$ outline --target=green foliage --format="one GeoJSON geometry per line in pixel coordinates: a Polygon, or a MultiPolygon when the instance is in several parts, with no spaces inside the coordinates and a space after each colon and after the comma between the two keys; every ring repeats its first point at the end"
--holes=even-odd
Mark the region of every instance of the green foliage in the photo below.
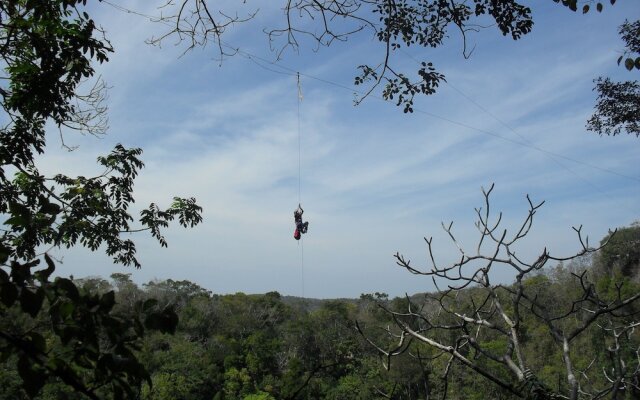
{"type": "MultiPolygon", "coordinates": [[[[421,63],[414,79],[402,73],[397,73],[389,64],[389,55],[391,51],[397,50],[404,46],[437,47],[443,44],[450,26],[456,27],[463,31],[468,24],[472,24],[473,18],[486,15],[494,19],[497,27],[504,36],[508,35],[515,40],[530,32],[533,25],[530,8],[511,0],[498,3],[484,0],[475,0],[471,2],[452,2],[448,4],[440,2],[410,2],[378,3],[372,8],[373,18],[384,23],[384,28],[376,30],[376,38],[387,46],[387,60],[380,66],[361,65],[357,68],[362,72],[354,79],[357,86],[371,81],[376,85],[384,81],[383,97],[403,106],[404,112],[413,112],[413,100],[416,94],[434,95],[441,81],[445,80],[444,75],[436,71],[433,63],[425,61],[421,63]]],[[[333,11],[331,7],[327,7],[329,12],[333,11]]]]}
{"type": "MultiPolygon", "coordinates": [[[[0,336],[3,340],[2,354],[4,358],[14,353],[18,358],[17,368],[25,389],[30,396],[36,395],[47,381],[48,377],[54,377],[91,398],[96,398],[99,391],[88,389],[92,387],[103,387],[102,392],[108,387],[113,396],[134,396],[137,388],[144,380],[150,381],[150,377],[134,353],[139,348],[146,329],[169,331],[175,329],[175,313],[169,309],[160,309],[147,302],[137,302],[134,312],[134,317],[124,318],[112,312],[115,301],[114,291],[110,291],[100,295],[79,288],[69,279],[57,278],[51,282],[43,280],[33,294],[29,287],[20,287],[20,300],[4,304],[3,312],[0,316],[0,336]],[[12,323],[16,315],[21,315],[20,323],[12,323]],[[161,323],[149,323],[155,319],[162,319],[161,323]]],[[[9,278],[0,270],[0,279],[5,281],[9,278]]]]}
{"type": "Polygon", "coordinates": [[[184,375],[176,375],[161,372],[154,375],[153,383],[153,387],[145,386],[142,392],[142,398],[145,399],[163,400],[182,399],[188,398],[189,390],[189,386],[187,379],[184,375]]]}
{"type": "Polygon", "coordinates": [[[640,20],[633,22],[626,21],[620,26],[619,33],[625,44],[625,53],[619,57],[618,64],[620,65],[624,58],[624,65],[627,70],[640,69],[640,20]]]}
{"type": "MultiPolygon", "coordinates": [[[[241,294],[218,296],[201,294],[188,298],[179,310],[180,322],[175,336],[156,334],[147,336],[140,351],[140,359],[149,371],[153,385],[144,387],[141,397],[150,399],[172,397],[184,399],[209,399],[214,397],[228,399],[264,398],[273,399],[372,398],[372,376],[380,377],[378,356],[372,350],[366,351],[361,338],[354,334],[353,321],[359,308],[354,302],[340,301],[324,301],[317,310],[310,312],[285,303],[279,294],[273,292],[258,296],[241,294]],[[217,323],[198,327],[198,335],[192,335],[193,321],[201,321],[205,314],[217,323]],[[361,395],[352,395],[356,386],[361,395]],[[179,393],[177,388],[171,389],[171,385],[181,385],[179,393]]],[[[174,287],[176,291],[166,290],[165,295],[171,299],[180,290],[169,281],[144,285],[145,292],[134,295],[143,298],[155,292],[157,287],[174,287]]]]}
{"type": "MultiPolygon", "coordinates": [[[[376,341],[382,342],[388,335],[386,330],[394,321],[371,301],[378,302],[381,306],[401,310],[424,296],[391,299],[382,295],[364,295],[358,300],[328,300],[318,302],[318,309],[307,310],[273,292],[263,295],[212,295],[192,282],[153,281],[138,288],[127,274],[114,274],[112,284],[96,278],[72,282],[80,297],[92,298],[95,305],[111,310],[108,317],[119,321],[119,332],[127,321],[137,320],[144,326],[146,308],[151,306],[151,313],[173,308],[180,319],[174,335],[158,332],[146,333],[125,345],[149,375],[133,395],[143,399],[226,400],[262,399],[397,399],[442,398],[445,390],[448,398],[481,399],[516,399],[512,395],[456,362],[449,367],[448,387],[443,384],[442,375],[449,362],[448,358],[424,343],[412,342],[403,353],[393,358],[390,371],[385,369],[376,349],[370,346],[354,329],[354,320],[360,321],[376,341]],[[201,322],[208,319],[216,322],[209,324],[201,322]]],[[[531,398],[545,399],[549,392],[566,392],[565,371],[560,348],[550,336],[549,326],[528,312],[520,327],[523,356],[529,362],[527,378],[517,386],[531,398]]],[[[614,343],[611,334],[598,328],[591,328],[577,340],[572,356],[576,370],[585,371],[591,380],[582,382],[583,388],[602,387],[606,379],[599,371],[612,369],[610,349],[614,343]]],[[[580,283],[572,272],[581,271],[570,264],[560,265],[526,280],[527,293],[536,295],[553,306],[559,316],[569,310],[580,283]]],[[[26,394],[20,387],[20,374],[38,374],[38,370],[21,372],[18,356],[13,353],[0,371],[0,383],[6,388],[0,399],[25,398],[26,394]]],[[[1,325],[11,331],[32,331],[50,307],[46,298],[36,319],[18,309],[18,299],[1,325]]],[[[84,398],[52,374],[45,382],[37,397],[43,399],[84,398]]],[[[473,331],[485,352],[498,356],[511,346],[505,338],[486,331],[473,331]]],[[[507,379],[510,372],[500,364],[472,349],[461,347],[460,351],[477,361],[479,366],[493,369],[498,376],[507,379]]],[[[463,310],[467,301],[478,302],[482,297],[478,288],[469,288],[444,301],[445,306],[463,310]]],[[[640,337],[634,333],[620,338],[621,353],[627,365],[632,366],[640,337]]],[[[52,343],[60,340],[48,325],[43,325],[37,332],[53,352],[63,349],[52,343]]],[[[71,365],[74,371],[85,379],[94,379],[95,371],[76,364],[71,365]]],[[[113,347],[111,333],[100,333],[98,346],[113,347]]],[[[97,397],[112,397],[112,386],[106,386],[96,392],[97,397]]],[[[437,303],[429,304],[425,309],[437,315],[437,303]]],[[[568,321],[565,328],[570,329],[581,321],[568,321]]],[[[35,347],[38,341],[37,336],[29,336],[35,347]]],[[[109,372],[125,374],[122,369],[109,372]]],[[[58,357],[70,359],[71,354],[58,357]]]]}
{"type": "MultiPolygon", "coordinates": [[[[587,129],[602,135],[604,134],[614,136],[624,132],[640,137],[640,87],[637,81],[612,82],[609,78],[600,77],[595,81],[596,85],[594,89],[598,94],[596,109],[594,113],[587,123],[587,129]]],[[[625,49],[622,55],[617,59],[618,65],[623,64],[627,71],[640,70],[640,19],[633,22],[626,21],[619,27],[619,33],[625,44],[625,49]]]]}
{"type": "Polygon", "coordinates": [[[106,130],[103,85],[96,84],[89,94],[78,95],[78,85],[95,74],[92,64],[106,62],[113,49],[84,9],[87,0],[63,0],[41,1],[8,0],[0,3],[0,34],[3,44],[0,51],[3,61],[1,87],[3,120],[8,122],[0,131],[0,214],[7,216],[0,234],[0,359],[13,359],[27,395],[34,397],[49,380],[55,380],[90,398],[135,396],[142,381],[150,381],[150,376],[135,354],[147,329],[174,332],[178,318],[172,307],[160,307],[154,302],[133,302],[128,315],[118,315],[114,310],[116,294],[112,291],[84,289],[69,279],[61,278],[50,280],[56,265],[48,253],[38,253],[43,248],[57,248],[81,245],[96,251],[101,245],[117,264],[140,266],[133,241],[121,236],[130,231],[148,230],[162,245],[167,246],[159,230],[175,219],[186,228],[201,222],[200,209],[193,199],[174,198],[170,207],[162,212],[154,203],[141,213],[140,226],[131,226],[134,219],[129,213],[134,180],[143,164],[139,157],[142,151],[117,145],[111,153],[97,160],[106,172],[94,177],[55,175],[47,178],[38,171],[36,155],[45,152],[45,129],[48,124],[89,134],[101,134],[106,130]],[[36,269],[44,259],[43,269],[36,269]]]}
{"type": "Polygon", "coordinates": [[[598,260],[600,266],[606,273],[611,274],[618,272],[623,276],[629,278],[638,277],[638,268],[640,265],[640,224],[636,223],[628,227],[619,228],[616,232],[608,235],[600,242],[607,245],[599,251],[598,260]]]}
{"type": "Polygon", "coordinates": [[[273,396],[268,393],[264,392],[258,392],[260,393],[256,393],[245,396],[244,400],[276,400],[273,396]]]}
{"type": "Polygon", "coordinates": [[[626,131],[626,132],[640,137],[640,119],[638,110],[640,110],[640,86],[637,81],[614,82],[609,79],[601,77],[594,81],[596,85],[595,89],[598,93],[598,100],[596,106],[596,111],[587,123],[587,129],[595,132],[601,135],[604,134],[614,136],[626,131]]]}
{"type": "Polygon", "coordinates": [[[144,387],[142,394],[142,399],[187,399],[212,398],[218,387],[215,382],[220,376],[220,372],[208,353],[200,344],[181,339],[176,336],[172,336],[160,334],[155,334],[147,337],[142,348],[140,357],[150,371],[153,385],[144,387]]]}

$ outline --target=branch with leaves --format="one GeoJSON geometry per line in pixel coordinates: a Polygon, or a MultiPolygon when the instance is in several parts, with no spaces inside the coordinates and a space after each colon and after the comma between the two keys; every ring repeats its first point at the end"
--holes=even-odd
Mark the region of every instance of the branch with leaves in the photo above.
{"type": "Polygon", "coordinates": [[[185,228],[202,222],[201,209],[193,198],[175,198],[169,208],[162,210],[154,203],[141,213],[138,226],[128,208],[134,202],[133,189],[134,181],[143,165],[139,157],[143,151],[117,145],[109,155],[97,159],[106,172],[95,177],[56,175],[47,178],[38,171],[37,156],[45,151],[46,126],[53,124],[61,131],[65,129],[96,135],[105,133],[107,127],[105,99],[106,84],[99,80],[84,93],[80,88],[94,75],[93,62],[105,63],[112,48],[102,32],[84,10],[85,0],[62,0],[29,2],[11,0],[0,2],[0,83],[1,109],[6,125],[0,128],[0,214],[6,217],[0,232],[0,360],[17,359],[18,371],[28,394],[35,397],[48,379],[58,379],[89,398],[135,398],[142,382],[151,380],[135,353],[146,330],[174,331],[177,324],[177,315],[171,307],[161,308],[151,300],[135,305],[135,314],[129,317],[114,315],[112,309],[115,303],[113,291],[99,295],[80,290],[72,280],[59,277],[51,280],[56,265],[48,252],[56,248],[81,245],[96,251],[102,246],[116,263],[140,267],[134,242],[123,235],[147,230],[164,246],[168,245],[161,232],[175,218],[185,228]],[[46,261],[46,269],[35,270],[42,260],[46,261]]]}
{"type": "MultiPolygon", "coordinates": [[[[503,35],[508,36],[515,40],[530,32],[533,24],[530,9],[514,0],[496,2],[484,0],[475,0],[471,2],[454,0],[417,2],[402,0],[285,0],[282,5],[284,26],[264,29],[278,60],[287,49],[295,51],[307,44],[315,50],[332,45],[337,42],[345,42],[351,37],[358,34],[370,34],[383,45],[381,61],[377,63],[364,63],[358,67],[359,73],[355,78],[355,85],[368,85],[364,95],[357,102],[361,101],[383,84],[382,97],[394,101],[407,112],[412,112],[413,98],[418,94],[433,94],[445,77],[427,60],[421,61],[416,72],[409,74],[395,66],[395,53],[409,47],[432,48],[441,46],[448,35],[448,29],[453,26],[460,32],[463,44],[462,52],[465,58],[470,56],[467,43],[469,34],[488,27],[480,21],[481,17],[488,16],[503,35]]],[[[221,59],[236,53],[236,49],[223,40],[226,31],[236,24],[249,21],[254,18],[259,10],[251,9],[242,16],[215,8],[214,3],[206,0],[183,0],[176,3],[168,2],[161,8],[162,15],[153,19],[169,26],[169,31],[157,38],[151,38],[151,43],[158,44],[170,37],[176,37],[178,41],[185,42],[187,51],[198,46],[205,46],[210,42],[214,43],[221,59]]]]}

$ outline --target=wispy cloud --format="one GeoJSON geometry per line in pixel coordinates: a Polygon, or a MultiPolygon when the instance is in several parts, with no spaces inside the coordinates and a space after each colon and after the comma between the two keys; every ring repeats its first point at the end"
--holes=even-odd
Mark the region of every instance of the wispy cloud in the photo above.
{"type": "MultiPolygon", "coordinates": [[[[526,193],[536,200],[547,199],[524,252],[534,258],[546,245],[565,255],[577,247],[570,225],[584,223],[593,241],[603,236],[610,227],[625,225],[640,217],[640,183],[563,159],[555,159],[540,151],[446,121],[451,120],[603,168],[640,178],[637,138],[602,138],[584,132],[584,122],[592,107],[591,80],[606,65],[611,54],[602,50],[616,43],[592,42],[593,52],[578,58],[571,54],[587,51],[588,44],[550,46],[551,39],[539,35],[527,42],[493,47],[493,38],[470,60],[463,63],[447,49],[438,65],[444,68],[452,85],[513,128],[516,134],[445,84],[435,97],[417,100],[416,108],[442,117],[419,113],[405,115],[392,105],[372,98],[353,108],[352,93],[309,77],[340,83],[351,82],[354,65],[349,61],[367,57],[371,45],[368,38],[316,57],[287,58],[293,68],[302,68],[304,101],[300,104],[301,196],[311,228],[304,241],[304,270],[301,260],[303,244],[292,239],[293,223],[292,212],[298,202],[298,129],[296,76],[270,72],[239,56],[218,67],[209,52],[197,51],[177,60],[178,48],[152,49],[141,43],[155,28],[143,20],[133,24],[132,16],[105,10],[102,20],[117,51],[101,72],[112,85],[112,133],[101,141],[78,137],[81,150],[71,154],[54,151],[40,162],[49,170],[83,171],[115,142],[144,147],[146,168],[136,184],[137,207],[143,207],[151,201],[166,202],[174,195],[195,196],[204,208],[205,224],[193,230],[168,229],[169,249],[162,249],[147,238],[138,238],[144,268],[133,273],[138,282],[156,278],[189,279],[218,292],[278,290],[286,294],[301,294],[303,273],[305,295],[319,297],[358,296],[360,292],[385,291],[393,295],[430,289],[431,285],[394,267],[393,253],[400,251],[419,263],[427,263],[423,236],[435,234],[442,259],[456,259],[457,251],[440,229],[439,222],[454,220],[462,242],[473,246],[476,235],[473,207],[483,206],[480,187],[496,183],[494,210],[504,210],[506,226],[515,227],[527,210],[526,193]]],[[[115,268],[106,257],[77,250],[67,253],[63,273],[108,275],[115,268]]],[[[235,33],[232,39],[258,49],[265,38],[235,33]]],[[[578,37],[591,28],[572,18],[567,29],[578,37]]],[[[136,2],[135,7],[149,7],[146,2],[136,2]]]]}

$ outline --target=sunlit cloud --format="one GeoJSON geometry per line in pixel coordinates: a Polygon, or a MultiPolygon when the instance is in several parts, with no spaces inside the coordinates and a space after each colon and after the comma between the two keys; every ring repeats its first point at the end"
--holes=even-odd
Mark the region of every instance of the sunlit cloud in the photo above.
{"type": "MultiPolygon", "coordinates": [[[[591,80],[608,65],[615,42],[600,40],[573,49],[564,44],[558,49],[546,44],[544,19],[535,27],[541,33],[527,42],[491,47],[499,38],[489,39],[469,61],[461,60],[458,49],[444,51],[439,63],[453,86],[444,85],[436,96],[415,101],[417,112],[407,116],[393,105],[372,97],[353,107],[354,93],[314,78],[343,85],[352,81],[355,60],[366,59],[373,44],[369,37],[317,55],[286,56],[287,69],[275,74],[238,55],[219,66],[211,50],[196,50],[178,58],[183,49],[166,44],[162,49],[146,46],[143,40],[157,33],[158,27],[134,15],[100,7],[100,20],[116,48],[111,62],[98,70],[111,85],[111,131],[104,139],[73,137],[80,149],[71,154],[59,149],[52,134],[51,152],[39,161],[44,170],[83,174],[97,169],[94,159],[120,141],[127,146],[142,146],[146,166],[136,184],[136,210],[155,202],[166,207],[173,196],[195,196],[204,209],[204,224],[193,230],[167,229],[168,249],[162,249],[150,239],[136,236],[143,269],[138,271],[111,265],[109,257],[80,250],[59,252],[66,259],[61,273],[79,276],[131,271],[137,282],[166,278],[191,280],[218,293],[277,291],[288,294],[320,297],[356,297],[363,292],[383,291],[395,295],[433,289],[432,285],[396,268],[393,256],[398,250],[422,265],[427,263],[424,236],[434,235],[442,260],[454,260],[459,254],[439,225],[453,220],[461,241],[472,248],[478,232],[473,225],[474,207],[484,206],[480,188],[496,183],[492,209],[504,211],[504,223],[512,230],[527,213],[527,193],[536,201],[546,200],[523,254],[535,258],[546,246],[565,255],[578,247],[571,225],[583,224],[594,242],[610,229],[640,218],[640,167],[636,137],[602,138],[584,131],[584,123],[592,108],[591,80]],[[303,243],[293,240],[293,209],[298,205],[298,178],[301,184],[300,196],[311,228],[303,243]],[[298,115],[298,86],[294,70],[301,68],[303,98],[298,115]],[[580,58],[570,56],[591,46],[591,53],[580,58]],[[618,171],[637,180],[609,173],[604,170],[618,171]],[[455,87],[478,104],[458,94],[455,87]],[[298,140],[302,159],[298,166],[298,140]]],[[[247,48],[264,48],[264,35],[244,35],[237,31],[228,39],[247,48]]],[[[590,29],[571,18],[571,31],[578,37],[590,29]]],[[[608,29],[614,29],[625,11],[620,9],[619,15],[605,16],[608,29]]],[[[155,12],[147,2],[133,2],[131,6],[149,14],[155,12]]],[[[405,58],[407,67],[416,61],[405,58]]]]}

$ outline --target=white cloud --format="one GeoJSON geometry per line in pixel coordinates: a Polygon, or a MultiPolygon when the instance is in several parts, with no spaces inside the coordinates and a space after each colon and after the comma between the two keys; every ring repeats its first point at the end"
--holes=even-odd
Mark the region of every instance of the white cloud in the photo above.
{"type": "MultiPolygon", "coordinates": [[[[286,59],[302,66],[304,99],[301,105],[302,172],[302,200],[311,226],[304,243],[304,294],[316,297],[358,296],[362,292],[384,291],[393,295],[431,289],[431,285],[397,268],[392,255],[398,250],[422,265],[427,262],[423,236],[436,234],[437,252],[446,260],[457,258],[457,251],[440,229],[439,222],[453,220],[463,244],[475,244],[474,207],[483,206],[480,187],[496,182],[493,210],[504,210],[506,226],[514,227],[527,211],[526,192],[535,200],[547,200],[523,253],[535,258],[546,244],[564,255],[577,248],[570,226],[583,223],[595,242],[611,227],[626,225],[639,217],[640,185],[636,182],[565,160],[554,161],[541,152],[419,113],[405,115],[394,106],[372,98],[353,108],[352,93],[312,79],[310,75],[334,82],[350,82],[354,70],[351,61],[366,57],[358,52],[371,49],[365,39],[335,53],[327,49],[317,58],[286,59]]],[[[139,239],[139,254],[145,268],[133,274],[139,282],[157,278],[190,279],[217,292],[264,292],[277,289],[285,294],[302,294],[301,244],[292,240],[293,210],[298,202],[298,149],[296,76],[271,73],[242,58],[231,59],[218,69],[204,52],[194,52],[176,60],[177,49],[153,49],[141,43],[155,27],[142,20],[108,11],[103,15],[116,49],[112,64],[100,70],[114,86],[111,134],[101,141],[78,139],[82,150],[71,154],[54,151],[41,161],[47,170],[84,171],[116,141],[143,147],[146,166],[135,187],[139,208],[154,200],[165,206],[173,195],[195,196],[204,208],[205,223],[194,230],[168,229],[169,249],[162,249],[150,239],[139,239]]],[[[636,138],[602,138],[584,132],[584,120],[591,110],[590,80],[611,56],[598,47],[580,59],[571,55],[590,47],[584,44],[573,50],[565,42],[559,52],[537,42],[552,40],[537,36],[535,40],[494,48],[489,45],[462,66],[458,54],[439,63],[453,84],[536,146],[586,163],[640,177],[636,138]],[[517,51],[515,56],[504,53],[503,47],[517,51]]],[[[437,96],[416,101],[419,109],[521,142],[519,137],[445,85],[437,96]]],[[[115,269],[107,257],[74,250],[67,254],[64,270],[75,275],[107,274],[115,269]]],[[[235,33],[232,39],[257,48],[264,38],[235,33]]],[[[577,36],[587,28],[571,25],[577,36]]]]}

